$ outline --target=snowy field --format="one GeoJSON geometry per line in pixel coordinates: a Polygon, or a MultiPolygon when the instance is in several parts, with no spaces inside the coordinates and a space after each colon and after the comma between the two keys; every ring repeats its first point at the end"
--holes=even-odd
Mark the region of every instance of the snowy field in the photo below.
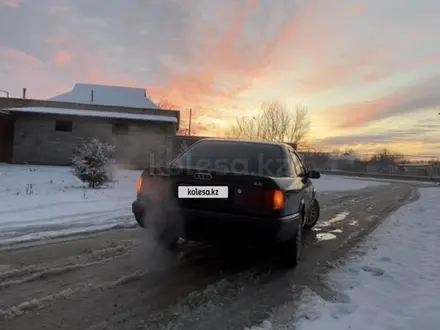
{"type": "Polygon", "coordinates": [[[380,178],[364,176],[341,175],[333,174],[329,174],[331,175],[326,174],[326,177],[337,176],[335,177],[342,178],[349,178],[356,181],[373,181],[387,183],[406,183],[421,186],[428,186],[430,187],[435,186],[440,184],[439,179],[434,177],[431,181],[413,180],[393,179],[392,177],[388,178],[380,178]]]}
{"type": "Polygon", "coordinates": [[[338,192],[356,190],[362,189],[371,186],[376,186],[385,184],[388,182],[371,181],[365,180],[361,180],[357,178],[351,178],[342,176],[328,175],[321,175],[321,178],[312,180],[315,187],[318,192],[338,192]]]}
{"type": "Polygon", "coordinates": [[[352,257],[350,261],[328,275],[327,283],[336,293],[333,302],[326,301],[311,291],[304,292],[300,309],[297,316],[297,323],[290,326],[277,327],[280,320],[275,319],[266,321],[260,326],[251,329],[343,330],[353,329],[360,330],[440,330],[440,223],[439,188],[422,188],[420,200],[403,207],[396,212],[380,227],[372,235],[369,240],[356,249],[354,255],[363,255],[363,257],[352,257]]]}
{"type": "Polygon", "coordinates": [[[115,227],[132,225],[134,221],[131,212],[131,204],[135,197],[136,191],[136,184],[141,172],[122,170],[116,173],[115,178],[116,182],[111,186],[100,189],[86,189],[79,180],[70,173],[70,169],[66,167],[44,166],[12,165],[0,164],[0,244],[6,244],[16,241],[23,241],[65,235],[115,227]]]}
{"type": "MultiPolygon", "coordinates": [[[[0,244],[54,237],[117,227],[131,226],[135,223],[131,211],[131,204],[135,197],[136,189],[136,182],[142,172],[123,170],[116,172],[116,182],[111,186],[100,189],[87,189],[70,173],[70,169],[66,167],[18,165],[0,164],[0,244]]],[[[377,185],[382,183],[333,176],[324,176],[314,182],[318,191],[340,191],[361,189],[371,185],[377,185]]]]}

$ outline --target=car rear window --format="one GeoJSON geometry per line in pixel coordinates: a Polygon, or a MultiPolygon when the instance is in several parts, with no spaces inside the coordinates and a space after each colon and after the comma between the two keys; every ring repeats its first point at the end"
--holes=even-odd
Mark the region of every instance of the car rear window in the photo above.
{"type": "Polygon", "coordinates": [[[217,170],[236,173],[269,176],[285,176],[287,172],[287,164],[283,150],[280,146],[275,145],[240,142],[210,141],[202,142],[196,144],[178,157],[171,165],[182,168],[192,168],[217,170]]]}

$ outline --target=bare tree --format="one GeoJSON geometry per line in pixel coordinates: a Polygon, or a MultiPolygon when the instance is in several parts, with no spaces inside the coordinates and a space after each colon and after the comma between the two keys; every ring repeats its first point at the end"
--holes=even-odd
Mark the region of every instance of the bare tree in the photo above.
{"type": "Polygon", "coordinates": [[[352,148],[348,147],[344,149],[344,154],[348,155],[352,155],[355,154],[355,150],[352,148]]]}
{"type": "Polygon", "coordinates": [[[403,155],[397,152],[394,152],[386,148],[385,148],[378,152],[379,153],[373,155],[369,161],[371,163],[382,165],[393,165],[400,162],[403,158],[403,155]]]}
{"type": "Polygon", "coordinates": [[[157,105],[159,109],[168,110],[172,109],[174,108],[173,104],[166,99],[167,98],[162,98],[155,104],[157,105]]]}
{"type": "Polygon", "coordinates": [[[310,130],[310,123],[308,115],[308,111],[306,107],[298,105],[294,111],[290,111],[286,106],[278,101],[275,100],[261,103],[261,113],[253,117],[247,117],[238,118],[236,123],[230,129],[226,135],[231,138],[240,138],[254,140],[259,140],[277,142],[282,142],[297,143],[303,142],[310,130]]]}
{"type": "MultiPolygon", "coordinates": [[[[159,109],[166,110],[173,110],[178,109],[178,107],[165,98],[161,98],[159,101],[155,102],[159,109]]],[[[187,135],[189,134],[189,130],[187,126],[186,120],[182,120],[182,118],[181,117],[180,128],[176,134],[179,135],[187,135]]]]}

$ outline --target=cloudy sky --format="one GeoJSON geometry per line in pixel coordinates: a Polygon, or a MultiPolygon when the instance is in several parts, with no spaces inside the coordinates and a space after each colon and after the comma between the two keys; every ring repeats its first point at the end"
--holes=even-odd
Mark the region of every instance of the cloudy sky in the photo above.
{"type": "Polygon", "coordinates": [[[144,87],[154,99],[165,99],[183,110],[182,117],[187,118],[187,109],[193,108],[194,128],[199,134],[210,134],[231,122],[238,116],[252,114],[263,100],[278,99],[293,108],[299,103],[308,105],[313,122],[309,144],[332,148],[350,145],[364,150],[385,147],[413,154],[440,154],[440,148],[440,20],[440,0],[116,0],[0,0],[0,89],[8,90],[12,96],[20,96],[22,87],[28,87],[28,96],[34,98],[48,98],[69,90],[78,82],[144,87]]]}

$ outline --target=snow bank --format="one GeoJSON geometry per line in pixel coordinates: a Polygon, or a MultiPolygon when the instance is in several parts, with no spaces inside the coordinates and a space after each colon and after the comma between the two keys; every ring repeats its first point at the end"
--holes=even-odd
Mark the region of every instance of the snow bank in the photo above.
{"type": "Polygon", "coordinates": [[[46,237],[65,235],[120,226],[127,226],[133,224],[133,218],[131,214],[131,202],[135,199],[136,189],[136,182],[142,172],[122,170],[116,173],[115,183],[108,187],[100,189],[86,189],[81,182],[70,173],[70,167],[43,166],[11,165],[0,164],[0,244],[5,244],[15,241],[31,240],[46,237]]]}
{"type": "Polygon", "coordinates": [[[439,204],[440,188],[422,188],[420,200],[402,208],[392,215],[387,222],[376,230],[371,239],[360,248],[362,253],[367,253],[364,257],[330,274],[328,279],[329,285],[337,291],[344,301],[326,301],[315,294],[309,293],[304,299],[304,318],[296,324],[296,329],[330,330],[335,329],[340,330],[349,329],[364,330],[404,329],[435,330],[440,326],[440,259],[440,217],[440,208],[439,204]]]}
{"type": "Polygon", "coordinates": [[[354,179],[346,177],[333,175],[321,175],[321,179],[314,179],[312,180],[318,192],[328,192],[332,191],[335,192],[357,190],[362,189],[371,186],[376,186],[380,185],[387,184],[386,182],[373,181],[363,180],[354,179]]]}

